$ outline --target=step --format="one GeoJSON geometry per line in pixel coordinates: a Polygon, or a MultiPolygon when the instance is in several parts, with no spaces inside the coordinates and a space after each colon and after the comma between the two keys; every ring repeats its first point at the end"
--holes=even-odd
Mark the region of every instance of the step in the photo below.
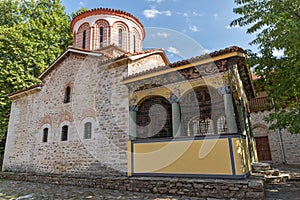
{"type": "Polygon", "coordinates": [[[265,176],[266,182],[267,183],[280,183],[285,182],[290,179],[290,175],[288,174],[281,174],[278,176],[271,176],[273,175],[269,176],[265,176]]]}
{"type": "Polygon", "coordinates": [[[272,168],[271,164],[267,163],[263,163],[257,162],[259,163],[252,163],[252,171],[255,173],[260,173],[262,171],[272,170],[272,168]]]}
{"type": "Polygon", "coordinates": [[[261,173],[266,175],[269,176],[279,176],[280,175],[280,171],[277,169],[271,169],[273,170],[261,171],[261,173]]]}

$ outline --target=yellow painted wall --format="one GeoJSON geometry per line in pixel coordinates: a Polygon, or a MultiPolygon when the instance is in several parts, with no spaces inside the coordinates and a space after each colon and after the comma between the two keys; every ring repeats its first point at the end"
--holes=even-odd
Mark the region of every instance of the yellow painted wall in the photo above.
{"type": "Polygon", "coordinates": [[[246,173],[250,171],[250,157],[248,147],[246,140],[247,139],[236,138],[232,138],[233,151],[234,155],[235,167],[236,173],[237,175],[241,175],[246,173]]]}
{"type": "Polygon", "coordinates": [[[128,163],[127,161],[128,170],[127,175],[129,176],[133,175],[132,174],[131,168],[132,170],[131,159],[132,161],[131,153],[132,149],[131,151],[131,141],[128,141],[127,144],[127,159],[128,163]]]}
{"type": "Polygon", "coordinates": [[[134,151],[133,157],[134,167],[134,173],[161,173],[184,174],[199,174],[232,175],[232,172],[228,139],[224,138],[225,139],[212,139],[202,140],[180,141],[160,142],[142,143],[137,143],[133,145],[134,151]]]}

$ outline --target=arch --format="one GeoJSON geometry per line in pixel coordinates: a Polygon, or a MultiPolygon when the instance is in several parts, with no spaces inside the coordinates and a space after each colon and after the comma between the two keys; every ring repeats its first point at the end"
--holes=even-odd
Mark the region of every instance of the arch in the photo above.
{"type": "Polygon", "coordinates": [[[149,96],[139,102],[139,108],[137,112],[136,122],[137,126],[137,138],[147,138],[168,137],[172,137],[172,106],[168,100],[161,96],[149,96]]]}
{"type": "Polygon", "coordinates": [[[112,38],[114,44],[118,46],[122,49],[126,51],[129,51],[128,44],[130,44],[129,35],[129,29],[127,25],[123,22],[119,21],[116,21],[113,25],[112,36],[113,34],[114,38],[112,38]]]}
{"type": "Polygon", "coordinates": [[[223,115],[221,115],[217,120],[217,128],[218,134],[223,134],[227,133],[228,129],[227,126],[226,117],[223,115]]]}
{"type": "Polygon", "coordinates": [[[95,22],[93,26],[94,27],[93,32],[93,40],[94,48],[92,49],[97,49],[102,48],[108,46],[109,46],[110,42],[111,29],[108,21],[103,19],[100,19],[95,22]]]}
{"type": "Polygon", "coordinates": [[[71,125],[70,121],[63,121],[62,123],[61,121],[60,128],[60,136],[59,141],[68,141],[70,138],[70,125],[71,125]]]}
{"type": "Polygon", "coordinates": [[[46,143],[49,142],[49,138],[51,133],[51,125],[47,123],[48,124],[43,124],[43,126],[41,128],[41,141],[42,143],[46,143]]]}
{"type": "Polygon", "coordinates": [[[268,126],[263,124],[257,123],[259,124],[254,124],[252,130],[254,138],[255,137],[264,137],[268,136],[269,130],[268,126]]]}
{"type": "Polygon", "coordinates": [[[188,123],[187,126],[187,135],[190,136],[201,136],[210,134],[214,134],[213,127],[213,122],[211,118],[207,117],[204,117],[196,116],[192,118],[191,118],[188,123]]]}
{"type": "Polygon", "coordinates": [[[192,135],[217,134],[221,131],[218,130],[218,117],[225,114],[223,99],[218,93],[216,89],[213,87],[205,85],[200,85],[192,88],[184,92],[180,106],[181,106],[182,126],[183,130],[183,134],[192,135]],[[205,124],[211,128],[205,132],[203,127],[199,127],[205,124]],[[196,126],[200,126],[197,128],[196,130],[196,126]],[[190,127],[193,126],[193,128],[190,127]]]}
{"type": "Polygon", "coordinates": [[[141,37],[139,31],[135,28],[133,26],[132,31],[131,48],[133,52],[137,52],[142,50],[141,43],[142,43],[141,41],[141,37]]]}
{"type": "Polygon", "coordinates": [[[83,23],[79,28],[77,33],[75,37],[76,38],[76,42],[75,45],[77,48],[81,48],[85,47],[85,49],[90,49],[90,27],[89,23],[83,23]],[[85,34],[85,39],[84,37],[85,34]],[[82,41],[84,40],[85,42],[82,41]]]}
{"type": "Polygon", "coordinates": [[[72,87],[68,86],[65,88],[64,103],[70,103],[71,99],[71,88],[72,87]]]}
{"type": "Polygon", "coordinates": [[[86,139],[92,139],[94,136],[94,131],[95,127],[94,126],[96,125],[95,120],[93,117],[87,117],[81,121],[81,125],[79,129],[79,130],[82,134],[81,138],[86,139]]]}
{"type": "Polygon", "coordinates": [[[253,133],[256,145],[257,154],[259,162],[260,161],[271,161],[272,159],[268,136],[269,130],[267,126],[263,124],[255,124],[253,127],[253,133]]]}

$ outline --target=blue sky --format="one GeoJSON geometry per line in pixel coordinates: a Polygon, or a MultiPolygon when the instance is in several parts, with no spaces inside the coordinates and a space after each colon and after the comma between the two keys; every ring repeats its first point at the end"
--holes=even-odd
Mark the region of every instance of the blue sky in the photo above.
{"type": "Polygon", "coordinates": [[[131,13],[141,21],[146,29],[146,38],[144,44],[144,48],[162,48],[167,49],[171,52],[178,53],[183,57],[192,57],[207,52],[215,51],[221,49],[234,45],[240,46],[245,49],[251,49],[255,51],[255,47],[250,46],[248,43],[254,39],[254,35],[246,34],[246,29],[239,27],[232,28],[228,26],[232,20],[239,16],[233,13],[233,8],[236,7],[233,0],[83,0],[79,1],[69,0],[62,0],[62,3],[65,7],[68,13],[76,11],[82,7],[86,7],[90,9],[99,7],[119,9],[131,13]],[[196,46],[200,48],[202,52],[195,50],[196,46]],[[159,36],[161,40],[156,40],[159,36]],[[169,42],[165,42],[168,37],[169,42]]]}

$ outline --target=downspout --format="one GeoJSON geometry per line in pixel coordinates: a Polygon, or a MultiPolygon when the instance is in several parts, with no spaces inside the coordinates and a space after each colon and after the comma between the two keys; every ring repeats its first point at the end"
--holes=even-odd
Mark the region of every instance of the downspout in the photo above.
{"type": "Polygon", "coordinates": [[[285,150],[283,142],[282,133],[281,127],[279,130],[278,128],[278,132],[280,140],[280,144],[283,157],[283,164],[287,164],[285,150]]]}

